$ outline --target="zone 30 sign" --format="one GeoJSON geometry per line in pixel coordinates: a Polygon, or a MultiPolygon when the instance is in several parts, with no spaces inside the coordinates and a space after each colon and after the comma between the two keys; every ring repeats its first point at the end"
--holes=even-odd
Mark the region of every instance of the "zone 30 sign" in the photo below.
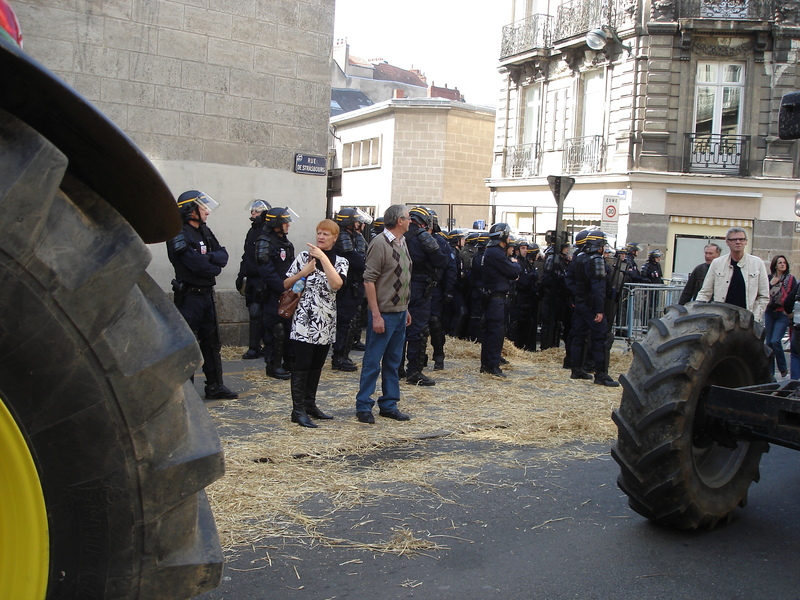
{"type": "Polygon", "coordinates": [[[606,234],[617,235],[619,217],[619,208],[620,198],[616,195],[605,195],[603,198],[603,207],[601,221],[601,228],[606,234]]]}

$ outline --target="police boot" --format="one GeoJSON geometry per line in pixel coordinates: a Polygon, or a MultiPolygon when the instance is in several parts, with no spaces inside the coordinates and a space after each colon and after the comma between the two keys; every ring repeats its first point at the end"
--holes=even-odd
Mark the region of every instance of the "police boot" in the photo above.
{"type": "Polygon", "coordinates": [[[262,355],[261,343],[262,331],[261,305],[253,301],[248,308],[249,312],[249,331],[248,350],[242,356],[242,360],[255,359],[262,355]]]}
{"type": "Polygon", "coordinates": [[[205,385],[205,399],[217,399],[221,400],[234,399],[238,399],[238,394],[233,392],[221,383],[214,383],[205,385]]]}
{"type": "Polygon", "coordinates": [[[321,369],[307,372],[307,378],[305,388],[305,408],[308,416],[315,419],[328,420],[333,419],[333,416],[326,414],[319,409],[316,404],[316,394],[321,374],[321,369]]]}
{"type": "Polygon", "coordinates": [[[357,370],[357,366],[349,357],[349,353],[352,347],[356,331],[356,318],[351,319],[344,345],[340,353],[340,358],[337,366],[332,367],[336,370],[339,370],[351,372],[357,370]]]}
{"type": "Polygon", "coordinates": [[[352,372],[357,370],[357,365],[350,360],[343,352],[339,351],[340,352],[334,352],[332,358],[332,369],[342,371],[348,372],[352,372]]]}
{"type": "Polygon", "coordinates": [[[444,370],[444,364],[445,355],[444,351],[445,337],[444,331],[438,318],[436,320],[436,328],[432,323],[431,328],[431,335],[430,339],[433,350],[432,356],[434,365],[433,370],[444,370]]]}
{"type": "Polygon", "coordinates": [[[309,372],[296,370],[291,373],[291,392],[293,407],[291,414],[291,422],[296,423],[304,427],[311,428],[317,428],[317,425],[311,421],[306,411],[305,389],[309,372]]]}
{"type": "Polygon", "coordinates": [[[420,365],[415,363],[416,364],[409,363],[407,366],[407,375],[406,382],[413,385],[424,386],[434,386],[436,382],[422,373],[422,369],[420,365]]]}
{"type": "Polygon", "coordinates": [[[594,378],[591,374],[580,368],[572,368],[570,378],[573,379],[590,380],[594,378]]]}
{"type": "Polygon", "coordinates": [[[282,367],[283,357],[283,342],[282,338],[275,337],[272,350],[272,356],[265,363],[265,370],[267,376],[282,380],[287,380],[291,378],[291,374],[282,367]]]}
{"type": "Polygon", "coordinates": [[[607,374],[605,373],[596,373],[594,377],[594,383],[600,385],[608,387],[619,387],[620,383],[616,381],[607,374]]]}

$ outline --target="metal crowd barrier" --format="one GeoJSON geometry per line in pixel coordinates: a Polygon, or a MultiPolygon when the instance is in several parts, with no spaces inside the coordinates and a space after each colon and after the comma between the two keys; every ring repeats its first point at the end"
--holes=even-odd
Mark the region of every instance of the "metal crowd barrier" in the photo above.
{"type": "Polygon", "coordinates": [[[647,332],[650,319],[662,316],[666,307],[672,304],[677,304],[684,287],[683,285],[651,284],[624,284],[621,301],[614,325],[616,338],[632,341],[642,339],[647,332]]]}

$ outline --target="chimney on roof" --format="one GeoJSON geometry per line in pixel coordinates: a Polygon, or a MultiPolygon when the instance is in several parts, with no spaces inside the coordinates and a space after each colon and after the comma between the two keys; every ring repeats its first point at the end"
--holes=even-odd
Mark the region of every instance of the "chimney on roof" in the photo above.
{"type": "Polygon", "coordinates": [[[346,38],[336,40],[333,50],[332,57],[344,74],[348,76],[349,66],[349,45],[346,38]]]}
{"type": "Polygon", "coordinates": [[[401,89],[394,89],[394,98],[398,99],[406,97],[405,96],[405,92],[401,89]]]}

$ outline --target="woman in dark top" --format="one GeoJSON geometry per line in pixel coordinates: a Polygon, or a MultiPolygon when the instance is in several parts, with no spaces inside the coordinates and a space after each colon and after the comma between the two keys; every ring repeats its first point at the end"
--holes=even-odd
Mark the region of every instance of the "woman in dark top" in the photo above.
{"type": "Polygon", "coordinates": [[[783,304],[795,283],[795,279],[789,272],[788,260],[782,255],[777,255],[772,260],[770,266],[770,300],[765,312],[765,342],[773,351],[773,373],[776,362],[782,377],[786,377],[788,373],[785,355],[782,344],[782,339],[788,328],[789,320],[783,304]]]}

